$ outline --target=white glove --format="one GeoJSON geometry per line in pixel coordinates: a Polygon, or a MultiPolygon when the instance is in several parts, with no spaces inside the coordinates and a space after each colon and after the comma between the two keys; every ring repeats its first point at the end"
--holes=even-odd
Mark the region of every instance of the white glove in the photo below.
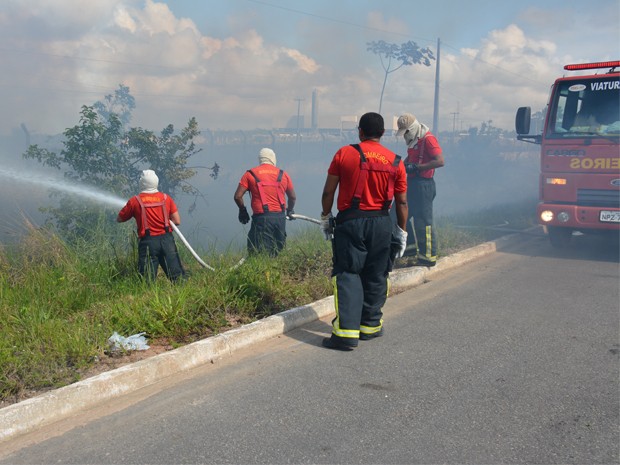
{"type": "Polygon", "coordinates": [[[407,242],[408,233],[400,228],[397,224],[396,228],[393,232],[393,236],[399,244],[400,247],[396,254],[396,258],[401,258],[404,254],[406,248],[407,242]]]}
{"type": "Polygon", "coordinates": [[[333,216],[331,212],[330,212],[326,215],[321,214],[321,225],[320,225],[323,232],[326,240],[329,240],[333,238],[333,226],[332,224],[333,220],[333,216]]]}

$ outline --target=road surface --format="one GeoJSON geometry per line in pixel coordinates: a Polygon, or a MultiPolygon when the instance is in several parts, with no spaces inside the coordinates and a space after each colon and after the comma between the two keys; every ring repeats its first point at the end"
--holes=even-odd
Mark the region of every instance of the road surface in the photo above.
{"type": "Polygon", "coordinates": [[[208,365],[8,443],[0,456],[0,464],[64,463],[69,464],[246,464],[271,463],[317,464],[542,463],[608,464],[619,462],[619,322],[620,282],[617,244],[594,238],[577,238],[573,247],[565,251],[553,250],[543,236],[526,236],[517,245],[436,277],[429,282],[390,298],[385,308],[385,337],[361,342],[356,350],[346,353],[321,348],[321,339],[330,332],[329,321],[318,321],[208,365]]]}

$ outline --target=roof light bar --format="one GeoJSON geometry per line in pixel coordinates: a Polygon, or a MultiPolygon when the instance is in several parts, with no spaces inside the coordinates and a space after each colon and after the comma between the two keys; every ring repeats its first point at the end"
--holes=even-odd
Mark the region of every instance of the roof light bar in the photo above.
{"type": "Polygon", "coordinates": [[[603,62],[588,63],[578,64],[569,64],[564,66],[564,69],[573,71],[578,70],[582,70],[604,68],[614,68],[620,66],[620,61],[605,61],[603,62]]]}

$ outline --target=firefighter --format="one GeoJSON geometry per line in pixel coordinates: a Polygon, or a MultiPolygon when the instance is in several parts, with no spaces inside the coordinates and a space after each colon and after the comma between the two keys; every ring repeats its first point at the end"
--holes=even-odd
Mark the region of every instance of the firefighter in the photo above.
{"type": "Polygon", "coordinates": [[[129,199],[125,206],[121,209],[117,217],[117,222],[125,222],[133,217],[136,221],[139,240],[138,249],[138,272],[148,281],[155,281],[160,265],[169,279],[174,282],[186,276],[185,272],[180,259],[170,224],[180,225],[181,221],[177,207],[171,196],[158,191],[159,180],[154,170],[143,170],[139,181],[140,193],[129,199]]]}
{"type": "Polygon", "coordinates": [[[334,156],[329,168],[322,196],[321,226],[327,238],[333,237],[333,257],[332,280],[334,291],[336,315],[332,323],[332,335],[322,341],[323,346],[332,349],[349,351],[358,345],[358,339],[367,340],[383,335],[382,308],[387,298],[388,286],[388,275],[394,259],[400,257],[405,250],[407,234],[405,230],[408,211],[406,198],[407,182],[404,164],[398,156],[379,143],[384,131],[384,121],[381,115],[374,113],[365,113],[360,119],[358,131],[360,143],[341,147],[334,156]],[[393,224],[388,212],[394,198],[398,225],[393,224]],[[334,220],[331,212],[337,188],[338,192],[337,205],[338,213],[334,220]]]}
{"type": "Polygon", "coordinates": [[[430,131],[428,127],[417,120],[415,116],[410,113],[405,113],[399,117],[397,121],[398,129],[396,135],[403,136],[407,146],[407,158],[405,162],[408,181],[408,190],[407,197],[411,219],[407,222],[409,238],[405,255],[412,255],[416,257],[415,265],[433,267],[437,262],[437,243],[436,232],[433,222],[433,202],[436,195],[436,187],[434,179],[435,168],[444,167],[444,159],[441,148],[436,138],[430,131]]]}
{"type": "Polygon", "coordinates": [[[252,221],[247,240],[248,253],[253,254],[261,252],[265,252],[274,257],[284,248],[286,241],[286,219],[293,220],[294,208],[296,200],[296,196],[292,180],[286,172],[276,166],[276,156],[273,150],[269,148],[262,148],[259,152],[259,165],[245,172],[240,180],[234,195],[234,200],[239,209],[238,219],[242,224],[246,224],[251,220],[243,199],[244,194],[249,191],[251,200],[252,221]]]}

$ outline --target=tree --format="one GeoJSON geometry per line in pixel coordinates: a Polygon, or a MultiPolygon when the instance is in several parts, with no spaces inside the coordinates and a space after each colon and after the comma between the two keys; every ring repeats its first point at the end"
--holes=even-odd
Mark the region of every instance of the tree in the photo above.
{"type": "Polygon", "coordinates": [[[93,106],[94,110],[107,121],[112,115],[116,115],[123,125],[123,127],[127,127],[131,120],[131,113],[135,107],[135,99],[130,93],[129,87],[119,84],[119,88],[115,91],[114,95],[109,94],[104,97],[104,101],[98,101],[93,106]]]}
{"type": "MultiPolygon", "coordinates": [[[[127,141],[135,164],[148,162],[149,167],[157,172],[160,179],[160,190],[174,196],[180,188],[182,192],[195,195],[199,192],[187,181],[196,174],[195,169],[186,166],[190,158],[202,150],[196,148],[193,140],[200,134],[197,123],[195,118],[191,118],[186,128],[182,130],[180,134],[175,135],[173,125],[169,125],[162,131],[160,136],[156,136],[153,132],[139,128],[132,128],[127,134],[127,141]]],[[[133,172],[136,176],[140,174],[133,172]]]]}
{"type": "Polygon", "coordinates": [[[420,48],[414,41],[409,41],[400,45],[388,43],[382,40],[367,43],[367,50],[379,56],[385,73],[381,93],[378,112],[381,113],[383,98],[387,80],[389,74],[396,71],[402,67],[417,64],[421,64],[425,66],[430,66],[431,62],[435,58],[430,48],[420,48]],[[401,63],[392,69],[392,60],[396,60],[401,63]]]}
{"type": "MultiPolygon", "coordinates": [[[[139,127],[126,129],[126,122],[130,121],[132,108],[136,107],[127,87],[121,86],[114,96],[106,96],[106,103],[98,102],[91,106],[82,106],[79,124],[64,131],[63,150],[57,153],[35,145],[29,146],[23,157],[35,159],[44,165],[60,170],[68,179],[128,198],[137,192],[140,174],[143,169],[155,169],[160,179],[160,189],[173,195],[180,191],[197,196],[202,194],[188,182],[197,172],[187,166],[188,160],[202,150],[196,148],[194,140],[200,133],[196,120],[192,117],[179,134],[175,134],[173,125],[168,125],[159,135],[139,127]]],[[[100,224],[101,206],[95,207],[61,193],[53,193],[61,198],[59,207],[47,207],[40,210],[51,215],[49,219],[66,238],[87,233],[94,224],[100,224]]],[[[219,168],[216,163],[211,169],[215,178],[219,168]]],[[[109,215],[111,223],[116,215],[109,215]]]]}

